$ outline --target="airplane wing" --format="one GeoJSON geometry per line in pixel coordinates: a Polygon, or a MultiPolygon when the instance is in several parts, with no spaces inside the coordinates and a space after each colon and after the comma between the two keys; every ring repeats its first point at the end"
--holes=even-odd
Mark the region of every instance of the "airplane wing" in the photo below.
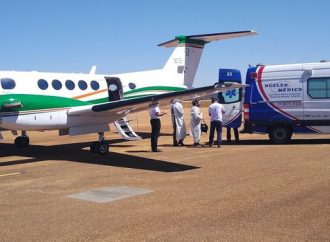
{"type": "Polygon", "coordinates": [[[154,102],[159,102],[160,106],[165,105],[165,106],[169,105],[172,99],[177,98],[184,100],[189,100],[194,98],[198,98],[206,96],[212,94],[225,91],[229,89],[232,89],[244,87],[246,86],[241,84],[235,83],[225,83],[223,84],[217,84],[213,86],[209,86],[180,91],[156,95],[137,98],[131,99],[127,99],[115,101],[99,104],[83,106],[71,108],[67,111],[69,116],[92,116],[100,118],[104,117],[111,122],[113,122],[126,116],[127,114],[137,112],[148,109],[150,104],[154,102]]]}

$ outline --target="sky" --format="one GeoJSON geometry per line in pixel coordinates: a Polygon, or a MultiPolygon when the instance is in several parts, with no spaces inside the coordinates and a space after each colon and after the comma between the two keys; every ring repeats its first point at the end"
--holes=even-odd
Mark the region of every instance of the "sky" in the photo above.
{"type": "Polygon", "coordinates": [[[265,64],[282,64],[312,62],[323,60],[330,60],[330,0],[290,0],[286,1],[276,0],[261,1],[255,0],[205,0],[201,1],[169,0],[164,1],[152,0],[142,0],[136,1],[120,0],[0,0],[0,70],[66,72],[88,73],[92,65],[96,65],[98,74],[122,73],[162,68],[171,54],[173,49],[157,47],[158,44],[172,39],[177,35],[189,35],[250,30],[258,31],[258,35],[209,43],[205,47],[195,79],[194,87],[210,85],[217,81],[219,68],[233,68],[241,70],[244,79],[248,65],[265,64]]]}

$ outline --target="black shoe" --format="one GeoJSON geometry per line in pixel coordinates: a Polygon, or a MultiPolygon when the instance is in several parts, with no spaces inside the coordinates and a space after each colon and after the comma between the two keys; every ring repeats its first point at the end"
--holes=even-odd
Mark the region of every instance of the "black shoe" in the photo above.
{"type": "Polygon", "coordinates": [[[151,152],[162,152],[162,150],[158,149],[154,151],[151,152]]]}
{"type": "Polygon", "coordinates": [[[221,145],[219,144],[216,145],[218,146],[216,147],[221,148],[221,145]]]}
{"type": "Polygon", "coordinates": [[[173,145],[174,147],[178,147],[180,145],[178,143],[174,143],[173,145]]]}
{"type": "Polygon", "coordinates": [[[180,141],[177,143],[181,146],[185,146],[186,145],[182,142],[184,141],[180,141]]]}

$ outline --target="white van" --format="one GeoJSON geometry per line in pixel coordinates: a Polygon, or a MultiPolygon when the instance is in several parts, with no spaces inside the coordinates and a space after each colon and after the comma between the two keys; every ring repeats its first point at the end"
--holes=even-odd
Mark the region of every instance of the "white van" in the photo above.
{"type": "Polygon", "coordinates": [[[293,133],[330,133],[330,62],[322,62],[320,63],[290,64],[286,65],[259,65],[255,67],[250,67],[247,72],[246,82],[249,86],[245,88],[244,103],[244,131],[248,133],[258,132],[261,133],[268,133],[271,141],[275,143],[285,143],[289,141],[293,133]]]}

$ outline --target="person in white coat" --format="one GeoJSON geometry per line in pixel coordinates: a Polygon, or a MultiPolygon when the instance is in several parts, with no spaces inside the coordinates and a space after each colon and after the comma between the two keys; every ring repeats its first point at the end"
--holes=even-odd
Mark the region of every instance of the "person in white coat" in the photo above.
{"type": "Polygon", "coordinates": [[[176,138],[176,125],[174,111],[174,101],[176,99],[174,99],[172,100],[171,101],[170,109],[171,111],[171,121],[173,130],[172,135],[173,142],[173,146],[179,146],[176,138]]]}
{"type": "Polygon", "coordinates": [[[173,107],[172,105],[173,111],[173,117],[174,115],[173,122],[173,127],[175,127],[176,140],[178,145],[183,146],[185,146],[184,145],[183,141],[186,135],[186,129],[184,117],[184,111],[182,103],[181,105],[181,100],[177,99],[176,98],[173,102],[173,107]]]}
{"type": "Polygon", "coordinates": [[[195,148],[196,147],[201,147],[202,145],[200,144],[201,130],[201,122],[203,118],[203,115],[200,110],[199,106],[199,102],[197,99],[192,101],[192,106],[190,116],[191,117],[190,122],[190,126],[193,139],[195,148]]]}

